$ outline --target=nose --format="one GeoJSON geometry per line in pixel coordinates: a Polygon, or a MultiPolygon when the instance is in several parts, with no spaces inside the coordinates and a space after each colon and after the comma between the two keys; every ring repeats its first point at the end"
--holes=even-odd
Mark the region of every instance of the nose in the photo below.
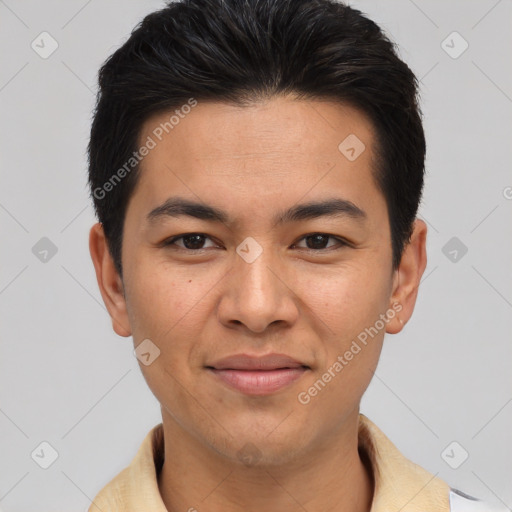
{"type": "Polygon", "coordinates": [[[272,325],[290,326],[297,321],[298,315],[297,300],[286,278],[286,273],[278,257],[271,255],[271,249],[266,248],[255,261],[249,263],[237,255],[234,263],[234,267],[228,275],[229,277],[225,283],[225,291],[219,303],[218,312],[220,320],[226,327],[233,328],[237,326],[242,326],[255,333],[262,333],[272,325]]]}

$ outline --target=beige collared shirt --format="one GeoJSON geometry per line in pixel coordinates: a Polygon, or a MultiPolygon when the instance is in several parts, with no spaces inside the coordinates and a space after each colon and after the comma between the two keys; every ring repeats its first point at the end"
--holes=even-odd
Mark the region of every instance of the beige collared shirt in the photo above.
{"type": "MultiPolygon", "coordinates": [[[[450,487],[443,481],[404,457],[394,445],[376,425],[364,415],[359,414],[359,447],[367,456],[372,466],[375,482],[374,495],[371,512],[450,512],[450,487]]],[[[163,460],[163,433],[162,424],[158,424],[147,434],[131,464],[121,472],[98,493],[88,512],[168,512],[159,493],[157,475],[163,460]]]]}

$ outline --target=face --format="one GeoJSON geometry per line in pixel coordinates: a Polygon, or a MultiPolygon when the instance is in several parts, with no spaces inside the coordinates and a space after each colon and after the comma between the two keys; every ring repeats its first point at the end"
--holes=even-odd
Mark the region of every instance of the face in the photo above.
{"type": "MultiPolygon", "coordinates": [[[[151,139],[156,143],[141,163],[141,176],[126,212],[122,249],[123,293],[97,278],[118,334],[133,337],[135,348],[144,340],[145,364],[140,364],[145,379],[162,406],[164,422],[234,461],[247,451],[270,463],[280,463],[298,454],[317,450],[346,420],[357,415],[359,403],[377,365],[385,332],[397,332],[412,312],[418,281],[424,268],[424,225],[413,239],[400,271],[393,272],[390,230],[385,199],[376,186],[372,175],[375,136],[371,124],[358,110],[335,103],[281,97],[244,107],[201,101],[166,134],[157,128],[170,119],[169,113],[152,117],[142,126],[141,145],[151,139]]],[[[91,231],[91,250],[96,268],[114,272],[109,255],[99,258],[91,231]]]]}

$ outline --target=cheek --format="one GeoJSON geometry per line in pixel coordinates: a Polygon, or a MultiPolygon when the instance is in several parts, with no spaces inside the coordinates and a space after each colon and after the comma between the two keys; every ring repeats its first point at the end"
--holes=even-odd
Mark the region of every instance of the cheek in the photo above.
{"type": "Polygon", "coordinates": [[[142,340],[149,339],[159,348],[159,355],[150,365],[138,364],[149,387],[161,404],[171,410],[186,410],[190,405],[181,387],[186,384],[189,389],[190,368],[193,359],[195,344],[202,330],[205,301],[201,300],[213,284],[203,283],[189,271],[186,276],[177,268],[171,269],[152,264],[132,267],[129,290],[129,314],[133,332],[134,344],[138,345],[142,340]]]}
{"type": "Polygon", "coordinates": [[[378,274],[378,270],[354,264],[355,265],[346,265],[335,270],[319,273],[313,278],[304,279],[304,274],[296,276],[296,282],[302,291],[301,296],[310,309],[324,322],[327,332],[339,339],[345,339],[358,333],[362,329],[374,323],[376,319],[386,308],[389,300],[388,293],[389,284],[387,279],[378,274]]]}
{"type": "Polygon", "coordinates": [[[347,402],[347,406],[356,404],[366,389],[376,368],[382,347],[385,329],[373,329],[381,314],[385,312],[388,306],[388,281],[383,271],[379,274],[376,266],[372,272],[368,267],[354,265],[346,265],[328,276],[318,277],[313,281],[303,282],[303,290],[308,304],[314,313],[322,321],[316,325],[322,330],[317,332],[321,339],[319,358],[320,365],[313,380],[329,381],[317,402],[318,407],[328,407],[333,403],[347,402]]]}
{"type": "Polygon", "coordinates": [[[388,302],[387,281],[368,270],[346,269],[328,278],[316,280],[317,287],[303,285],[304,296],[315,315],[323,321],[317,324],[323,331],[316,331],[321,340],[318,345],[322,347],[317,355],[319,364],[308,385],[304,387],[302,396],[311,400],[308,411],[314,416],[317,410],[319,416],[324,418],[325,424],[336,424],[340,419],[338,410],[352,410],[359,403],[371,380],[379,359],[383,341],[385,329],[372,330],[382,313],[386,311],[388,302]]]}
{"type": "Polygon", "coordinates": [[[136,340],[147,338],[163,341],[172,337],[173,332],[188,322],[200,309],[201,298],[204,294],[203,288],[207,288],[207,283],[201,284],[199,280],[194,278],[190,270],[186,275],[177,268],[171,269],[162,265],[146,265],[140,264],[131,272],[129,290],[127,299],[130,321],[136,340]]]}

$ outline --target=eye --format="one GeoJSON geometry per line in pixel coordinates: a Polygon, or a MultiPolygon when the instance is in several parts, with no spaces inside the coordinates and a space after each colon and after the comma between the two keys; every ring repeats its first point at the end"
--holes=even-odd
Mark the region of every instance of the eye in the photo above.
{"type": "MultiPolygon", "coordinates": [[[[301,248],[304,248],[315,251],[319,251],[329,249],[336,247],[336,243],[328,246],[329,238],[337,242],[338,248],[350,245],[344,240],[329,234],[321,233],[313,233],[303,237],[300,241],[304,240],[306,244],[306,247],[302,246],[301,248]]],[[[297,247],[301,247],[298,244],[297,247]]]]}
{"type": "MultiPolygon", "coordinates": [[[[210,237],[202,233],[187,233],[170,238],[163,242],[162,246],[175,248],[186,251],[199,251],[218,246],[210,237]],[[204,245],[209,240],[211,245],[204,245]]],[[[312,251],[317,252],[339,248],[350,245],[347,241],[335,236],[323,233],[312,233],[301,238],[299,243],[293,246],[312,251]],[[306,245],[300,245],[304,240],[306,245]]]]}
{"type": "MultiPolygon", "coordinates": [[[[181,249],[186,250],[200,250],[208,248],[204,246],[206,240],[211,240],[211,238],[204,234],[200,233],[186,233],[188,234],[179,235],[167,240],[162,244],[165,246],[175,246],[181,249]]],[[[216,247],[215,243],[213,246],[216,247]]]]}

